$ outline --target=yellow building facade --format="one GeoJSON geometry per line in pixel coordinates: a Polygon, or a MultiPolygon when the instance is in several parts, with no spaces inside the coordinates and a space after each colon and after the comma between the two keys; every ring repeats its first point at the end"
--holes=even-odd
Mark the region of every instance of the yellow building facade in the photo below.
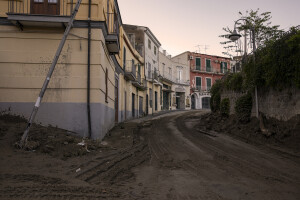
{"type": "MultiPolygon", "coordinates": [[[[112,128],[117,120],[115,111],[116,71],[113,55],[119,53],[120,43],[119,29],[122,24],[117,1],[111,0],[95,0],[89,5],[88,0],[83,0],[80,6],[71,30],[68,36],[47,89],[35,121],[47,125],[57,126],[86,137],[97,138],[103,138],[108,130],[112,128]],[[88,112],[87,104],[89,104],[90,112],[88,112]],[[90,37],[88,36],[90,26],[90,37]]],[[[62,1],[57,0],[55,9],[47,3],[48,9],[41,9],[36,5],[32,4],[36,1],[2,0],[0,4],[0,111],[24,116],[29,117],[49,69],[71,15],[77,1],[66,0],[62,1]],[[46,13],[52,9],[51,13],[46,13]]]]}

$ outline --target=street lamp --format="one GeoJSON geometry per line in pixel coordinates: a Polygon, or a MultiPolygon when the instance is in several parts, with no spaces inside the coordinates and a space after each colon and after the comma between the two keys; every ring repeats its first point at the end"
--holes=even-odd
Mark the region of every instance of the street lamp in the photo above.
{"type": "MultiPolygon", "coordinates": [[[[232,41],[234,41],[238,40],[241,36],[241,35],[237,33],[236,29],[236,25],[238,21],[243,20],[249,23],[248,24],[250,24],[250,30],[252,33],[253,50],[254,65],[255,67],[255,53],[256,49],[255,38],[255,30],[253,26],[249,22],[248,19],[242,18],[235,21],[234,28],[233,32],[229,35],[229,39],[232,41]]],[[[259,115],[258,112],[258,104],[257,91],[257,87],[255,84],[255,94],[256,110],[256,115],[257,119],[259,115]]],[[[244,45],[246,45],[245,43],[244,45]]]]}
{"type": "Polygon", "coordinates": [[[229,35],[229,39],[232,41],[234,41],[238,40],[241,36],[241,35],[237,33],[236,29],[234,29],[233,33],[229,35]]]}

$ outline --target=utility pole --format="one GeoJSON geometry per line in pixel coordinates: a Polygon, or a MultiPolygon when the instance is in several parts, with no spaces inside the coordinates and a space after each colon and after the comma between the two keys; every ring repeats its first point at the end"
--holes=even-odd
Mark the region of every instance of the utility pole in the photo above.
{"type": "Polygon", "coordinates": [[[50,68],[47,75],[35,104],[29,119],[28,125],[27,125],[26,129],[23,134],[20,143],[20,147],[23,148],[27,141],[28,134],[32,124],[34,121],[35,117],[37,113],[43,97],[45,93],[56,65],[64,45],[71,28],[73,24],[73,22],[78,11],[80,4],[82,0],[78,0],[76,4],[70,19],[68,23],[68,25],[64,33],[62,40],[61,40],[53,60],[50,68]]]}

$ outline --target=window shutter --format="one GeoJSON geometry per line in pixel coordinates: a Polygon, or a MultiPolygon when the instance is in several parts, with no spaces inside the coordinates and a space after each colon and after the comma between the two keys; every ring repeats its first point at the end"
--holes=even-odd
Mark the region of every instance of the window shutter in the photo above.
{"type": "Polygon", "coordinates": [[[201,59],[200,58],[196,58],[196,70],[200,70],[201,66],[201,59]]]}
{"type": "Polygon", "coordinates": [[[197,88],[199,86],[201,86],[201,77],[196,77],[196,84],[197,88]]]}

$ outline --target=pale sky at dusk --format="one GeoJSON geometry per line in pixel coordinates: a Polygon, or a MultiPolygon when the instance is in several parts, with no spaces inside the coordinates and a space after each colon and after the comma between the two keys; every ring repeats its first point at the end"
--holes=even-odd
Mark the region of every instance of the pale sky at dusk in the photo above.
{"type": "MultiPolygon", "coordinates": [[[[197,45],[208,45],[206,53],[220,56],[224,56],[222,53],[224,50],[220,42],[227,40],[218,36],[226,33],[221,28],[228,26],[232,28],[235,20],[239,18],[238,11],[244,12],[247,10],[260,8],[260,13],[270,11],[272,17],[271,21],[273,25],[280,25],[280,28],[286,30],[290,27],[300,25],[300,0],[212,0],[118,0],[120,10],[122,18],[124,24],[129,24],[145,26],[149,27],[161,43],[163,49],[166,49],[168,53],[174,56],[185,51],[194,51],[199,50],[197,45]]],[[[205,54],[204,46],[200,46],[200,52],[205,54]]]]}

